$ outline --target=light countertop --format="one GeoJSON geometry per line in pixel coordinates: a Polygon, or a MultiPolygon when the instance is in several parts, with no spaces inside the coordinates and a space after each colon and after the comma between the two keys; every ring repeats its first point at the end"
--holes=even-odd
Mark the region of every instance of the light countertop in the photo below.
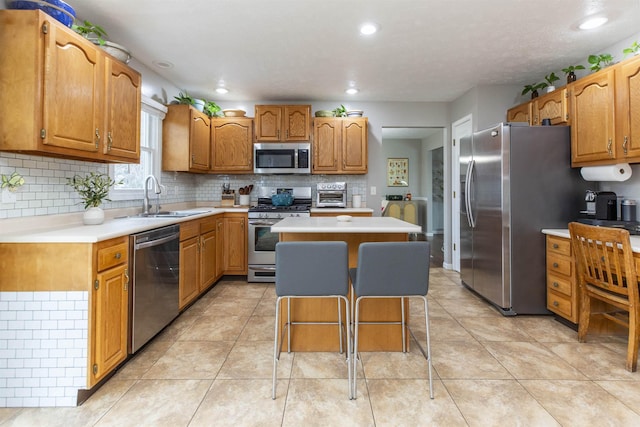
{"type": "MultiPolygon", "coordinates": [[[[551,235],[563,238],[570,239],[570,234],[568,229],[543,229],[542,232],[547,235],[551,235]]],[[[632,248],[633,252],[640,253],[640,236],[630,235],[630,241],[632,248]]]]}
{"type": "Polygon", "coordinates": [[[0,234],[0,243],[94,243],[161,227],[201,218],[212,215],[228,212],[247,212],[248,208],[240,208],[198,207],[191,210],[204,212],[181,218],[170,217],[156,218],[140,218],[114,217],[106,219],[104,223],[99,225],[82,225],[80,213],[77,221],[72,223],[59,223],[53,218],[39,217],[40,222],[50,220],[51,226],[35,227],[31,229],[26,229],[19,227],[2,227],[0,234]]]}
{"type": "Polygon", "coordinates": [[[270,231],[280,233],[417,233],[421,232],[421,227],[395,218],[387,217],[353,217],[348,221],[338,221],[336,217],[288,217],[272,226],[270,231]]]}

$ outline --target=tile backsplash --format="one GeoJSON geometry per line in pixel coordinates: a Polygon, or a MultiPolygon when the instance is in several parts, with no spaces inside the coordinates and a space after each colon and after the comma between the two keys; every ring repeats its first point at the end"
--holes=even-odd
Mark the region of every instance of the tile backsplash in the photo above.
{"type": "MultiPolygon", "coordinates": [[[[8,201],[3,197],[0,201],[0,219],[61,214],[84,211],[84,207],[77,193],[66,184],[66,179],[78,174],[93,172],[108,173],[108,165],[90,162],[11,153],[0,152],[0,174],[9,175],[17,171],[27,182],[14,193],[15,201],[8,201]]],[[[161,196],[161,203],[200,202],[220,202],[223,182],[228,182],[233,190],[251,184],[255,186],[311,186],[314,198],[316,182],[348,181],[349,202],[353,194],[363,195],[363,206],[366,206],[366,192],[367,184],[366,175],[309,175],[305,176],[289,175],[223,175],[162,172],[160,179],[166,190],[161,196]]],[[[141,200],[106,201],[102,207],[105,209],[141,207],[141,200]]],[[[256,191],[251,194],[251,202],[256,202],[256,191]]]]}

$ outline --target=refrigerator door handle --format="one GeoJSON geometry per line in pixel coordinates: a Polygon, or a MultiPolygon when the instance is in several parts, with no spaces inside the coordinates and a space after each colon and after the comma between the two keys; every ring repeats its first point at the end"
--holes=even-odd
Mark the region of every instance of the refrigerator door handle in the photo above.
{"type": "Polygon", "coordinates": [[[467,209],[467,217],[468,223],[471,228],[475,228],[475,221],[474,214],[472,209],[471,196],[471,192],[473,184],[473,173],[475,165],[475,160],[471,160],[468,165],[467,175],[466,182],[465,201],[467,209]]]}

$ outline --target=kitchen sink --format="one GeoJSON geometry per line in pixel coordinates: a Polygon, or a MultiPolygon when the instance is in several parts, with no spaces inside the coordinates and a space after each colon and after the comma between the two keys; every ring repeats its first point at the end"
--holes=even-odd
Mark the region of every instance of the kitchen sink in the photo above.
{"type": "Polygon", "coordinates": [[[141,213],[123,217],[119,218],[182,218],[191,216],[210,212],[210,210],[183,210],[181,211],[162,211],[155,213],[141,213]]]}

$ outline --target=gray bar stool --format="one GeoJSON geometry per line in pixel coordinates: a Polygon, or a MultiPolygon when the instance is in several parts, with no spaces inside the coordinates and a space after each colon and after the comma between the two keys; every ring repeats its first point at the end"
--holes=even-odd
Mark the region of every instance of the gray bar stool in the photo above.
{"type": "Polygon", "coordinates": [[[412,242],[381,242],[363,243],[359,246],[358,255],[358,267],[350,269],[349,273],[354,289],[355,304],[354,319],[354,337],[353,378],[352,397],[356,398],[358,331],[360,323],[391,324],[402,324],[402,350],[406,353],[406,330],[408,330],[428,362],[429,387],[430,397],[434,399],[432,383],[432,364],[430,346],[429,324],[427,296],[429,281],[430,244],[424,241],[412,242]],[[359,322],[359,310],[360,302],[367,298],[400,298],[402,316],[400,322],[359,322]],[[418,297],[423,299],[425,308],[426,340],[426,353],[409,327],[408,322],[405,318],[405,298],[418,297]]]}
{"type": "Polygon", "coordinates": [[[311,242],[280,242],[276,244],[276,280],[275,289],[277,297],[276,308],[272,399],[276,398],[277,365],[284,339],[284,334],[287,330],[288,351],[290,351],[291,339],[291,326],[299,324],[334,324],[338,326],[340,346],[340,353],[343,353],[343,327],[346,331],[349,399],[353,398],[351,391],[351,358],[350,307],[347,299],[349,287],[348,262],[348,248],[346,242],[332,241],[313,241],[311,242]],[[291,298],[326,298],[334,296],[337,300],[337,322],[291,322],[290,302],[291,298]],[[283,327],[281,336],[279,338],[280,308],[282,299],[287,299],[287,320],[283,327]],[[346,328],[343,323],[341,314],[342,302],[344,302],[346,317],[346,328]]]}

